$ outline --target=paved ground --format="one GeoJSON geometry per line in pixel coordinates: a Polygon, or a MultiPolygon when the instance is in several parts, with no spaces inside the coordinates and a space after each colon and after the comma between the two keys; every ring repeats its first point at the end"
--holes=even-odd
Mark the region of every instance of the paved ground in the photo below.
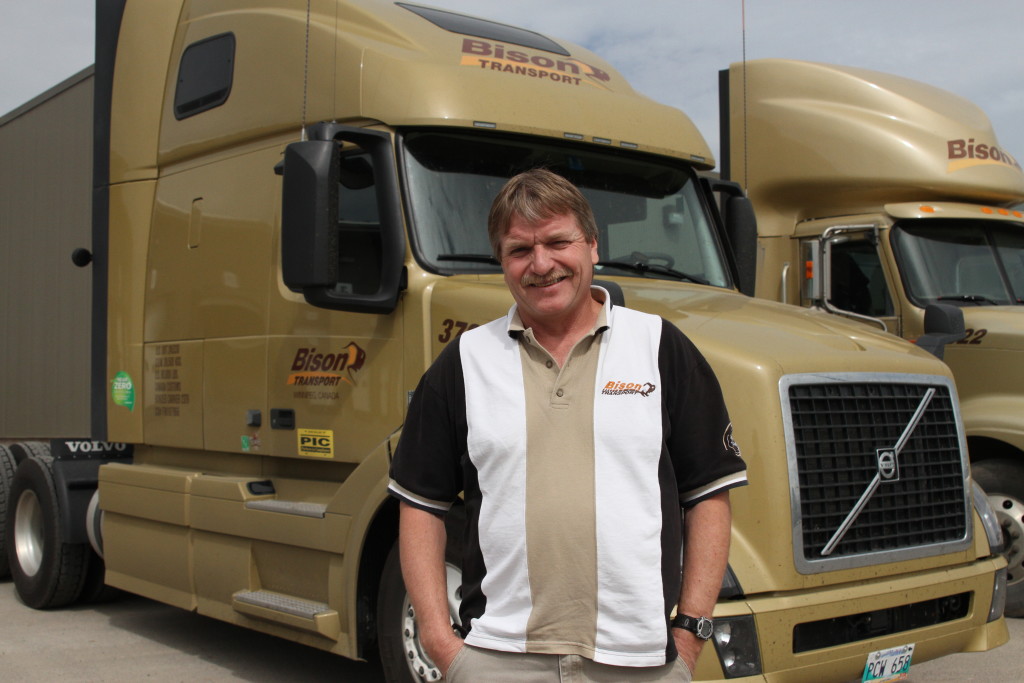
{"type": "Polygon", "coordinates": [[[1024,619],[1007,619],[1010,635],[1009,642],[993,650],[983,653],[965,653],[952,655],[920,664],[912,664],[909,680],[913,683],[964,683],[975,682],[982,683],[1003,682],[1008,683],[1024,680],[1024,619]]]}
{"type": "MultiPolygon", "coordinates": [[[[162,682],[234,681],[275,682],[294,680],[340,683],[382,683],[383,677],[378,666],[348,660],[313,649],[136,597],[125,597],[107,604],[44,612],[32,610],[19,603],[10,580],[0,582],[0,680],[14,682],[89,681],[118,683],[148,680],[162,682]]],[[[1011,641],[989,653],[956,655],[912,666],[910,681],[917,683],[1016,681],[1024,678],[1024,620],[1010,620],[1011,641]]]]}
{"type": "Polygon", "coordinates": [[[25,607],[14,594],[13,584],[8,580],[0,583],[0,681],[9,682],[95,681],[115,683],[145,681],[173,682],[230,681],[274,682],[289,681],[348,683],[380,683],[385,681],[378,665],[355,662],[309,647],[272,637],[131,595],[106,604],[42,612],[25,607]]]}

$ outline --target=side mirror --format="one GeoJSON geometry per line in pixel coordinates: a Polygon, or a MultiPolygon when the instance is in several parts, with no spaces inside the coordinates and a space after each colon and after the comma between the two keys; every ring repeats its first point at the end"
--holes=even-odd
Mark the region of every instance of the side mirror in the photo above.
{"type": "Polygon", "coordinates": [[[732,247],[737,270],[738,286],[741,292],[750,296],[754,296],[756,280],[757,254],[757,224],[752,202],[744,195],[725,197],[724,215],[725,229],[732,247]]]}
{"type": "Polygon", "coordinates": [[[404,274],[405,237],[398,182],[390,134],[384,132],[333,124],[319,124],[310,128],[310,140],[293,143],[286,148],[283,162],[275,169],[282,175],[281,264],[283,281],[292,291],[302,292],[307,302],[323,308],[366,313],[390,313],[396,307],[401,290],[405,287],[404,274]],[[375,204],[376,222],[360,224],[356,235],[342,239],[342,186],[350,190],[370,190],[370,205],[375,204]],[[362,160],[341,153],[344,141],[356,145],[362,160]]]}
{"type": "Polygon", "coordinates": [[[281,230],[282,275],[285,285],[294,291],[302,291],[309,287],[330,287],[337,281],[339,260],[338,245],[338,189],[340,162],[340,145],[333,141],[310,140],[289,144],[285,151],[283,166],[283,192],[281,230]]]}
{"type": "Polygon", "coordinates": [[[964,317],[961,309],[956,306],[948,304],[931,304],[925,308],[924,325],[925,333],[916,340],[917,345],[942,360],[944,356],[944,350],[946,345],[963,339],[966,333],[964,317]]]}
{"type": "Polygon", "coordinates": [[[708,192],[721,197],[720,210],[723,226],[723,241],[731,252],[733,277],[740,291],[749,296],[754,296],[756,281],[757,251],[757,226],[755,213],[751,202],[738,183],[709,176],[701,176],[702,181],[708,192]]]}

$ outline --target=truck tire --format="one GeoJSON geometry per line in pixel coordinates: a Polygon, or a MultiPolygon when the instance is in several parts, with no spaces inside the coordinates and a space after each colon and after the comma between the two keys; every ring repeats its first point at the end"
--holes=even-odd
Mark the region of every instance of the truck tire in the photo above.
{"type": "Polygon", "coordinates": [[[11,444],[9,449],[14,458],[16,468],[20,463],[26,459],[32,458],[49,457],[50,453],[48,444],[30,441],[28,442],[20,442],[11,444]]]}
{"type": "Polygon", "coordinates": [[[52,457],[40,453],[24,459],[18,466],[11,484],[9,512],[5,521],[5,533],[9,540],[7,552],[11,572],[18,595],[25,604],[36,609],[46,609],[70,604],[78,598],[86,578],[88,545],[65,543],[61,533],[59,505],[52,474],[52,457]]]}
{"type": "MultiPolygon", "coordinates": [[[[426,654],[421,643],[415,619],[415,613],[408,596],[402,576],[399,555],[399,546],[397,540],[390,552],[382,572],[377,617],[378,639],[382,666],[387,683],[425,683],[442,680],[441,673],[426,654]]],[[[448,581],[448,601],[453,624],[460,623],[458,610],[461,600],[462,529],[465,523],[461,508],[454,508],[447,516],[446,525],[448,539],[446,549],[446,565],[448,581]]]]}
{"type": "Polygon", "coordinates": [[[1024,466],[1013,460],[994,459],[972,463],[973,477],[986,493],[998,519],[1003,532],[1004,546],[1003,554],[1007,561],[1007,594],[1005,614],[1010,617],[1024,617],[1024,532],[1024,466]]]}
{"type": "Polygon", "coordinates": [[[10,574],[10,569],[6,549],[7,545],[6,520],[11,483],[14,475],[15,465],[14,457],[5,446],[0,445],[0,580],[8,578],[10,574]]]}

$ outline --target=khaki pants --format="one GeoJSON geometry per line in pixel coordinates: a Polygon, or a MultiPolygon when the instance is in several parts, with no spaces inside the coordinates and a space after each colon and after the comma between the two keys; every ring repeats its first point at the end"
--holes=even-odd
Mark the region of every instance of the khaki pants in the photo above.
{"type": "Polygon", "coordinates": [[[691,673],[684,662],[678,658],[673,662],[659,667],[623,667],[600,664],[577,655],[528,654],[503,652],[468,646],[463,646],[450,667],[446,679],[450,683],[594,683],[654,682],[691,683],[691,673]]]}

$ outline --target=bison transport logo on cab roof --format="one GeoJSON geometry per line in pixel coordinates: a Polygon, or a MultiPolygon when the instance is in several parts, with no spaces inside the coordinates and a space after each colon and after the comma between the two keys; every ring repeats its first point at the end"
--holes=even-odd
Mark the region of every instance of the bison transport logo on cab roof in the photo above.
{"type": "Polygon", "coordinates": [[[607,83],[612,79],[607,72],[579,60],[569,57],[550,56],[531,52],[520,49],[509,49],[506,45],[473,38],[463,39],[461,65],[524,76],[574,86],[588,85],[607,90],[607,83]]]}
{"type": "Polygon", "coordinates": [[[976,143],[974,138],[966,139],[947,140],[948,163],[947,172],[952,172],[975,166],[991,164],[1009,166],[1021,170],[1020,164],[1009,154],[995,145],[976,143]]]}

